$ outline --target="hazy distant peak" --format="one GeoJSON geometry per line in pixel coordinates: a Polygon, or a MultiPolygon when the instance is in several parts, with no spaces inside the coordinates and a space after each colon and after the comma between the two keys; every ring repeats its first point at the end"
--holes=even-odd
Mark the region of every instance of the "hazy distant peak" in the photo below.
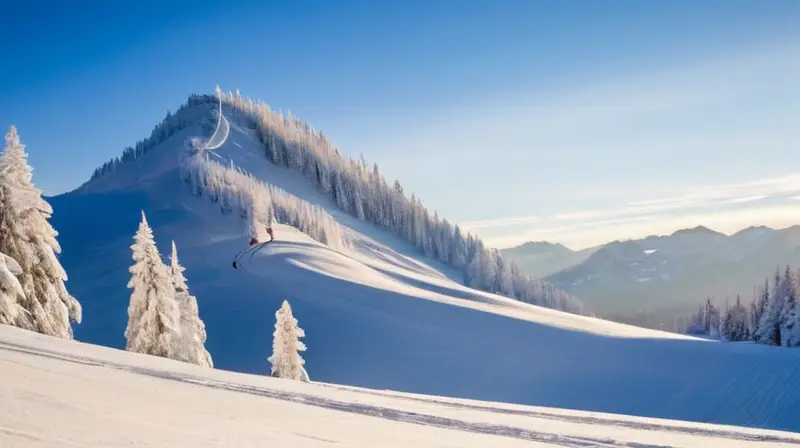
{"type": "Polygon", "coordinates": [[[711,235],[726,236],[723,233],[716,231],[705,226],[700,225],[692,228],[680,229],[674,232],[671,236],[684,235],[711,235]]]}

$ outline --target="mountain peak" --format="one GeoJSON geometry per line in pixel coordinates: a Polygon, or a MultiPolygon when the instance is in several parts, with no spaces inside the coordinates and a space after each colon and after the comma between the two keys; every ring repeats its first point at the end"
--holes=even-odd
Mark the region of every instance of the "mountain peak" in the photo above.
{"type": "Polygon", "coordinates": [[[762,235],[773,231],[776,229],[763,225],[757,226],[751,226],[743,229],[733,234],[732,236],[755,235],[762,235]]]}
{"type": "Polygon", "coordinates": [[[671,236],[686,235],[711,235],[726,236],[722,233],[714,230],[702,225],[698,225],[698,226],[691,228],[680,229],[674,232],[673,232],[671,236]]]}
{"type": "Polygon", "coordinates": [[[566,251],[571,252],[573,251],[560,243],[554,243],[546,241],[529,241],[514,247],[508,248],[508,250],[531,251],[544,251],[542,250],[551,251],[555,250],[560,251],[566,251]]]}

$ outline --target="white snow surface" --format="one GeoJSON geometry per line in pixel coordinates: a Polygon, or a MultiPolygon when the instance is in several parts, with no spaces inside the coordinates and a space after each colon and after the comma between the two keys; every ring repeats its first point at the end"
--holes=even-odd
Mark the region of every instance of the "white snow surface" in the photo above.
{"type": "Polygon", "coordinates": [[[162,447],[327,447],[332,446],[371,447],[633,447],[640,448],[677,447],[726,448],[756,446],[791,446],[800,444],[800,434],[714,425],[454,399],[287,380],[216,370],[151,356],[58,339],[7,326],[0,326],[0,371],[4,372],[0,395],[0,446],[12,448],[157,446],[162,447]]]}
{"type": "MultiPolygon", "coordinates": [[[[275,225],[275,241],[242,262],[242,269],[232,269],[233,256],[248,245],[238,215],[225,215],[206,197],[193,197],[178,175],[179,156],[188,138],[200,136],[200,126],[187,127],[140,158],[70,194],[49,199],[55,210],[52,220],[62,246],[61,260],[70,277],[67,286],[83,305],[85,320],[74,328],[77,340],[122,349],[124,342],[132,238],[144,208],[163,255],[173,239],[179,248],[190,290],[196,297],[208,337],[206,344],[217,369],[267,376],[275,312],[286,298],[305,333],[305,367],[313,381],[415,393],[658,418],[793,431],[800,431],[800,350],[735,343],[725,344],[557,312],[461,286],[459,273],[419,254],[413,247],[388,232],[346,215],[299,173],[270,164],[250,130],[230,118],[230,137],[216,152],[261,179],[326,209],[342,226],[353,247],[346,252],[330,249],[288,226],[275,225]]],[[[238,416],[212,421],[218,405],[200,407],[197,400],[185,406],[204,418],[180,420],[161,410],[135,413],[167,433],[192,433],[189,424],[215,431],[222,440],[235,440],[234,426],[266,436],[284,424],[303,433],[313,424],[285,422],[295,409],[268,411],[270,404],[246,404],[264,409],[236,411],[232,397],[223,412],[238,416]],[[258,422],[255,429],[239,421],[258,422]]],[[[406,438],[368,446],[425,446],[415,438],[433,437],[443,446],[498,446],[475,434],[454,432],[453,439],[441,438],[429,427],[408,431],[395,427],[406,438]]],[[[169,368],[238,381],[265,381],[277,388],[302,386],[171,364],[169,368]]],[[[351,427],[355,420],[324,430],[356,446],[370,438],[351,427]]],[[[140,379],[142,402],[151,388],[166,396],[184,396],[148,375],[140,379]]],[[[533,417],[504,417],[492,411],[485,418],[500,422],[507,418],[537,427],[533,417]]],[[[549,434],[566,424],[564,419],[546,417],[543,426],[549,434]]],[[[465,419],[474,411],[447,407],[450,418],[465,419]]],[[[361,392],[354,401],[387,398],[361,392]]],[[[209,385],[207,389],[199,402],[221,392],[209,385]]],[[[372,429],[379,435],[385,425],[402,425],[383,421],[372,429]]],[[[404,400],[405,406],[423,406],[423,402],[404,400]]],[[[598,441],[573,446],[608,446],[598,441]]],[[[118,406],[95,399],[95,406],[118,406]]],[[[622,434],[633,429],[612,429],[609,433],[622,434]]],[[[566,411],[546,411],[551,414],[574,415],[566,411]]],[[[327,418],[316,408],[314,418],[327,418]]],[[[509,438],[507,446],[523,443],[509,438]]],[[[147,358],[145,363],[168,362],[147,358]]],[[[727,438],[722,446],[735,446],[727,438]]]]}

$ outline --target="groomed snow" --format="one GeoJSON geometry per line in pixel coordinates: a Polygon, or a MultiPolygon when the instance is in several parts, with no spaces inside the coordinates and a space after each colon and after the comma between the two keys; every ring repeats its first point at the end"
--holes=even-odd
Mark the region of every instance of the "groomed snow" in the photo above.
{"type": "Polygon", "coordinates": [[[371,388],[562,408],[796,431],[800,430],[800,351],[746,344],[724,344],[561,313],[474,290],[457,283],[458,274],[423,256],[391,234],[359,221],[338,210],[300,174],[268,163],[250,132],[232,119],[230,136],[216,152],[257,176],[307,201],[322,206],[341,223],[354,245],[350,252],[335,251],[286,226],[275,227],[275,240],[238,270],[231,268],[234,255],[248,245],[238,217],[225,215],[206,197],[193,197],[178,176],[178,160],[188,138],[200,135],[199,126],[186,128],[139,159],[73,193],[51,199],[55,211],[53,222],[63,249],[61,260],[71,278],[67,285],[84,307],[84,322],[74,328],[77,340],[118,348],[124,347],[131,241],[144,208],[163,256],[174,239],[208,334],[207,347],[218,369],[267,375],[275,312],[285,298],[306,334],[305,366],[312,380],[371,388]]]}
{"type": "Polygon", "coordinates": [[[202,368],[165,359],[52,338],[6,326],[0,326],[0,370],[4,374],[0,394],[3,411],[0,415],[0,446],[37,448],[158,446],[163,447],[319,447],[336,446],[359,447],[464,447],[625,447],[652,448],[670,446],[710,448],[714,447],[785,446],[800,444],[800,435],[790,433],[509,405],[299,382],[202,368]]]}

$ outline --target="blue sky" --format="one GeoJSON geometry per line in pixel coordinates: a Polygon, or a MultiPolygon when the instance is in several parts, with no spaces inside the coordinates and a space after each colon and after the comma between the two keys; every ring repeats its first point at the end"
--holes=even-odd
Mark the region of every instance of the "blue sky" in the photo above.
{"type": "Polygon", "coordinates": [[[0,125],[16,124],[35,169],[35,180],[49,195],[69,191],[87,179],[93,169],[148,133],[168,110],[174,110],[191,93],[212,91],[216,83],[292,112],[323,131],[348,154],[362,154],[444,216],[479,233],[489,244],[502,247],[528,240],[558,241],[577,248],[619,238],[635,237],[702,224],[728,233],[753,224],[784,226],[800,223],[800,22],[800,1],[551,1],[280,1],[106,1],[58,2],[2,0],[1,15],[0,125]]]}

